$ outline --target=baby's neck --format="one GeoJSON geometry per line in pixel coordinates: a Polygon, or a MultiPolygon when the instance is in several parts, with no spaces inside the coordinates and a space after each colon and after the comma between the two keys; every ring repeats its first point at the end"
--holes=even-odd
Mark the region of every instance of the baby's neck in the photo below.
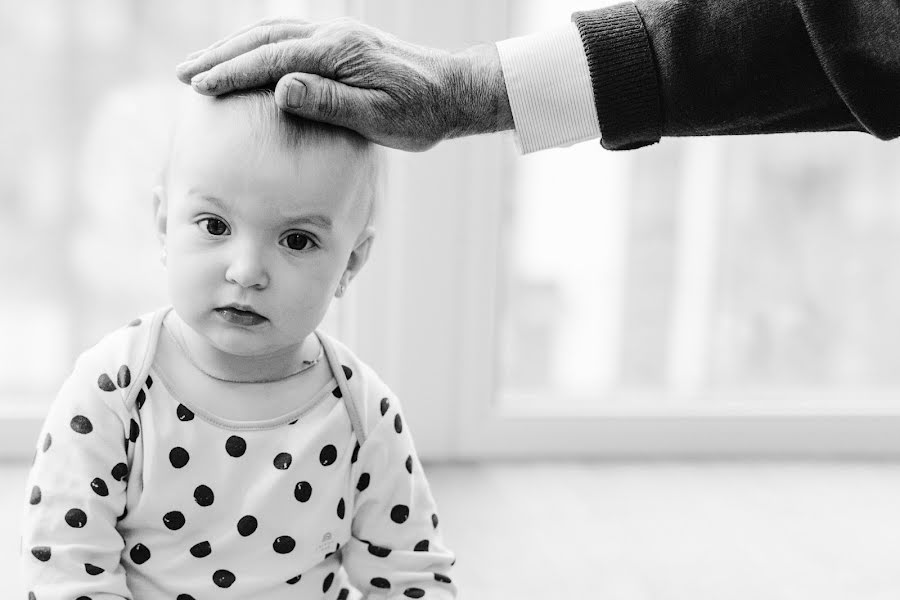
{"type": "Polygon", "coordinates": [[[173,309],[166,318],[165,325],[186,360],[202,373],[211,378],[232,383],[258,383],[278,381],[300,373],[316,362],[321,350],[317,336],[313,333],[296,345],[269,354],[248,356],[234,355],[218,349],[185,323],[173,309]]]}

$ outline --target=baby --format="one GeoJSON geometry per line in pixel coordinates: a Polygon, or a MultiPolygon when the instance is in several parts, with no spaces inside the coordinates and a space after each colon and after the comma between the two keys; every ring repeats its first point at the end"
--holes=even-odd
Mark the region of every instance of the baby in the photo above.
{"type": "Polygon", "coordinates": [[[376,169],[374,149],[360,137],[344,129],[295,119],[279,112],[270,91],[261,90],[215,99],[191,93],[178,122],[163,183],[155,192],[156,229],[162,242],[172,304],[111,333],[81,357],[53,403],[41,433],[27,487],[22,553],[28,599],[241,600],[384,598],[455,598],[456,588],[448,575],[455,559],[441,541],[437,512],[397,399],[373,371],[339,343],[317,330],[333,297],[340,297],[366,262],[373,238],[372,218],[376,169]]]}

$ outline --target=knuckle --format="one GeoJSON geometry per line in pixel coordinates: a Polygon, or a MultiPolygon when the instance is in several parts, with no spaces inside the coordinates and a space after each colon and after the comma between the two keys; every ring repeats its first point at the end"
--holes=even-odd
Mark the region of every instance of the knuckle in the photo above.
{"type": "Polygon", "coordinates": [[[284,47],[278,44],[274,44],[265,47],[262,57],[262,65],[270,79],[278,79],[282,74],[285,55],[284,47]]]}
{"type": "Polygon", "coordinates": [[[326,119],[335,119],[340,113],[340,100],[334,85],[324,85],[319,88],[315,101],[317,113],[326,119]]]}
{"type": "Polygon", "coordinates": [[[263,25],[256,28],[253,35],[256,42],[260,45],[270,44],[274,38],[275,30],[274,25],[263,25]]]}

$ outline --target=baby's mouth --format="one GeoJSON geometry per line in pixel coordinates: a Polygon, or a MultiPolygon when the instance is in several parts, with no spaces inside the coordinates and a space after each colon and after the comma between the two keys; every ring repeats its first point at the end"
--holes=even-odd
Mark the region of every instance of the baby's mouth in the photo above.
{"type": "Polygon", "coordinates": [[[216,308],[215,311],[220,317],[228,323],[245,326],[255,326],[263,323],[268,320],[261,315],[246,307],[235,305],[230,305],[222,307],[216,308]]]}

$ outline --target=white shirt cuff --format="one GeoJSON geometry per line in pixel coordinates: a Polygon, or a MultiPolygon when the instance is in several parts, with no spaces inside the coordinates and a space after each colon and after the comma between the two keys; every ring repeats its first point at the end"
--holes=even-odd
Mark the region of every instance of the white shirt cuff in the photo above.
{"type": "Polygon", "coordinates": [[[570,23],[555,30],[499,41],[497,45],[514,121],[517,144],[521,153],[529,153],[548,148],[565,146],[601,137],[587,60],[576,24],[570,23]]]}

